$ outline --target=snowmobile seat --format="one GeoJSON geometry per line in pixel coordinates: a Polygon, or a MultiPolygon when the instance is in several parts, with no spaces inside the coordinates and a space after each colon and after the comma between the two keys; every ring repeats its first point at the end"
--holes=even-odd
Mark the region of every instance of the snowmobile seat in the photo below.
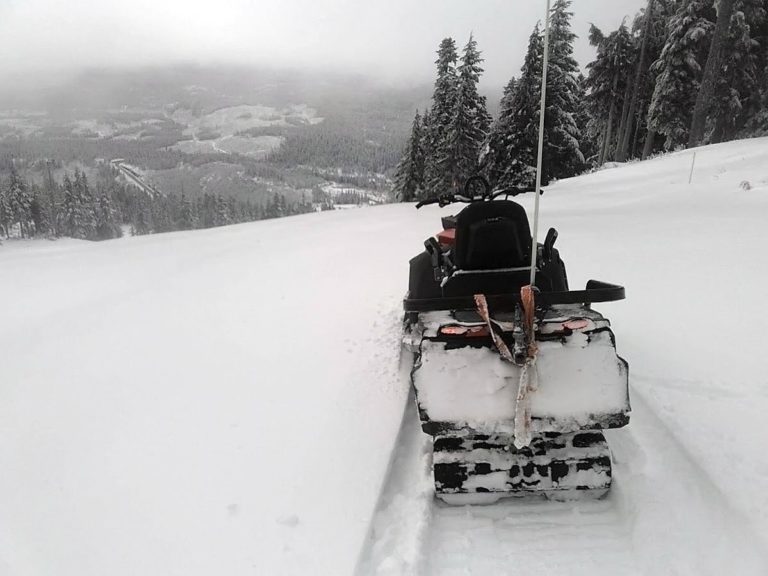
{"type": "Polygon", "coordinates": [[[528,220],[524,208],[515,202],[507,200],[472,203],[458,214],[456,220],[454,263],[458,270],[489,270],[530,266],[532,239],[528,220]]]}

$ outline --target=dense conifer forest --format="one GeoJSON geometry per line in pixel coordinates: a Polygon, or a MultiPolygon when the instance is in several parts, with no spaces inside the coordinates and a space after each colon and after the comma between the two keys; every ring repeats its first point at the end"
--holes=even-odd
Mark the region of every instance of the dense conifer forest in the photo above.
{"type": "Polygon", "coordinates": [[[403,140],[408,130],[408,112],[414,101],[428,98],[427,91],[384,87],[356,77],[243,68],[167,67],[152,69],[85,72],[49,91],[15,93],[13,87],[0,91],[0,238],[50,238],[65,236],[93,240],[111,239],[121,234],[143,234],[208,227],[329,209],[334,206],[386,202],[403,140]],[[149,194],[120,174],[112,160],[132,169],[155,193],[149,194]]]}
{"type": "MultiPolygon", "coordinates": [[[[625,21],[614,31],[604,31],[592,25],[588,39],[598,52],[582,74],[573,56],[571,0],[555,0],[550,15],[549,66],[545,115],[543,184],[598,168],[608,162],[623,162],[681,148],[768,134],[768,6],[764,0],[652,0],[629,22],[625,21]]],[[[509,81],[502,96],[497,117],[490,122],[484,99],[476,94],[482,59],[472,36],[459,57],[453,38],[443,39],[437,53],[437,74],[430,108],[415,114],[409,137],[396,172],[395,189],[400,200],[411,201],[457,190],[470,175],[483,174],[496,189],[530,189],[534,186],[544,40],[542,26],[538,23],[532,31],[521,72],[509,81]]]]}
{"type": "MultiPolygon", "coordinates": [[[[208,193],[193,199],[183,194],[151,195],[133,186],[120,181],[117,169],[109,164],[103,163],[98,166],[96,180],[91,184],[85,173],[76,168],[73,174],[65,173],[62,181],[58,182],[53,178],[51,166],[47,168],[42,186],[25,181],[11,164],[9,182],[0,188],[0,239],[18,236],[22,238],[45,237],[49,238],[68,237],[89,240],[103,240],[120,237],[125,232],[135,235],[215,227],[230,224],[286,216],[314,211],[317,205],[330,209],[333,205],[328,198],[306,197],[298,202],[289,202],[282,193],[276,193],[264,204],[208,193]]],[[[342,198],[353,203],[363,203],[361,198],[342,198]]]]}
{"type": "MultiPolygon", "coordinates": [[[[378,203],[393,198],[408,202],[457,190],[471,175],[482,174],[495,189],[528,190],[534,186],[544,38],[541,22],[531,30],[522,67],[491,102],[478,86],[483,72],[483,55],[473,34],[461,43],[446,37],[438,45],[434,86],[430,87],[394,88],[351,77],[304,76],[283,72],[184,68],[132,73],[91,73],[53,94],[2,95],[0,117],[0,237],[71,237],[96,240],[113,238],[126,233],[141,234],[208,227],[332,208],[334,204],[378,203]],[[156,194],[132,185],[110,162],[118,158],[141,172],[156,194]],[[24,102],[29,108],[21,114],[14,108],[24,102]]],[[[542,183],[568,177],[614,162],[624,162],[686,147],[768,134],[768,13],[766,0],[647,0],[645,7],[614,30],[590,29],[588,39],[595,51],[595,60],[580,66],[573,57],[572,1],[554,0],[551,14],[542,183]]]]}

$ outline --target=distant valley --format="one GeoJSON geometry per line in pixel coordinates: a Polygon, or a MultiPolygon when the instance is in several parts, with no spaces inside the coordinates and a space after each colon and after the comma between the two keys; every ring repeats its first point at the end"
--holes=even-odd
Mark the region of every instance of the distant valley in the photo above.
{"type": "Polygon", "coordinates": [[[119,71],[90,71],[53,88],[4,91],[0,97],[0,174],[12,165],[30,182],[41,183],[49,170],[58,181],[76,168],[91,176],[100,165],[118,159],[142,175],[142,180],[165,195],[174,194],[194,198],[210,193],[265,205],[277,193],[291,202],[312,202],[318,205],[355,202],[376,203],[389,199],[392,177],[415,110],[428,100],[430,86],[408,90],[381,86],[365,78],[242,68],[218,69],[192,66],[119,71]]]}

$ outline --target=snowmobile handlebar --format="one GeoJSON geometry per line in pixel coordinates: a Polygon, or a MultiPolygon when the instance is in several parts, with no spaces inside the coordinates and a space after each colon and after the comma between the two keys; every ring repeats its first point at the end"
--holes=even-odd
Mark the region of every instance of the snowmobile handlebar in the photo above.
{"type": "Polygon", "coordinates": [[[469,178],[465,183],[461,192],[443,194],[427,199],[421,201],[416,204],[417,209],[427,205],[438,204],[441,208],[454,203],[470,203],[486,201],[490,201],[502,196],[515,196],[522,193],[530,192],[529,188],[515,187],[511,187],[503,188],[491,191],[490,185],[484,176],[476,175],[469,178]]]}

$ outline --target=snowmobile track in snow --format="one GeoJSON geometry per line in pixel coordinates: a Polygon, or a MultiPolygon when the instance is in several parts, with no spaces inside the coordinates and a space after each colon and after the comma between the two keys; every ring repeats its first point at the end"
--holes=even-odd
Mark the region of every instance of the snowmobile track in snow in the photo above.
{"type": "Polygon", "coordinates": [[[672,574],[697,575],[720,574],[733,571],[743,575],[768,574],[768,555],[750,528],[748,521],[730,507],[728,501],[639,394],[634,392],[632,420],[628,428],[606,432],[614,457],[614,486],[605,499],[555,502],[539,497],[508,498],[494,505],[453,507],[434,500],[430,467],[430,439],[421,433],[412,396],[409,401],[369,537],[358,566],[358,574],[415,574],[444,575],[459,574],[644,575],[672,574]]]}

